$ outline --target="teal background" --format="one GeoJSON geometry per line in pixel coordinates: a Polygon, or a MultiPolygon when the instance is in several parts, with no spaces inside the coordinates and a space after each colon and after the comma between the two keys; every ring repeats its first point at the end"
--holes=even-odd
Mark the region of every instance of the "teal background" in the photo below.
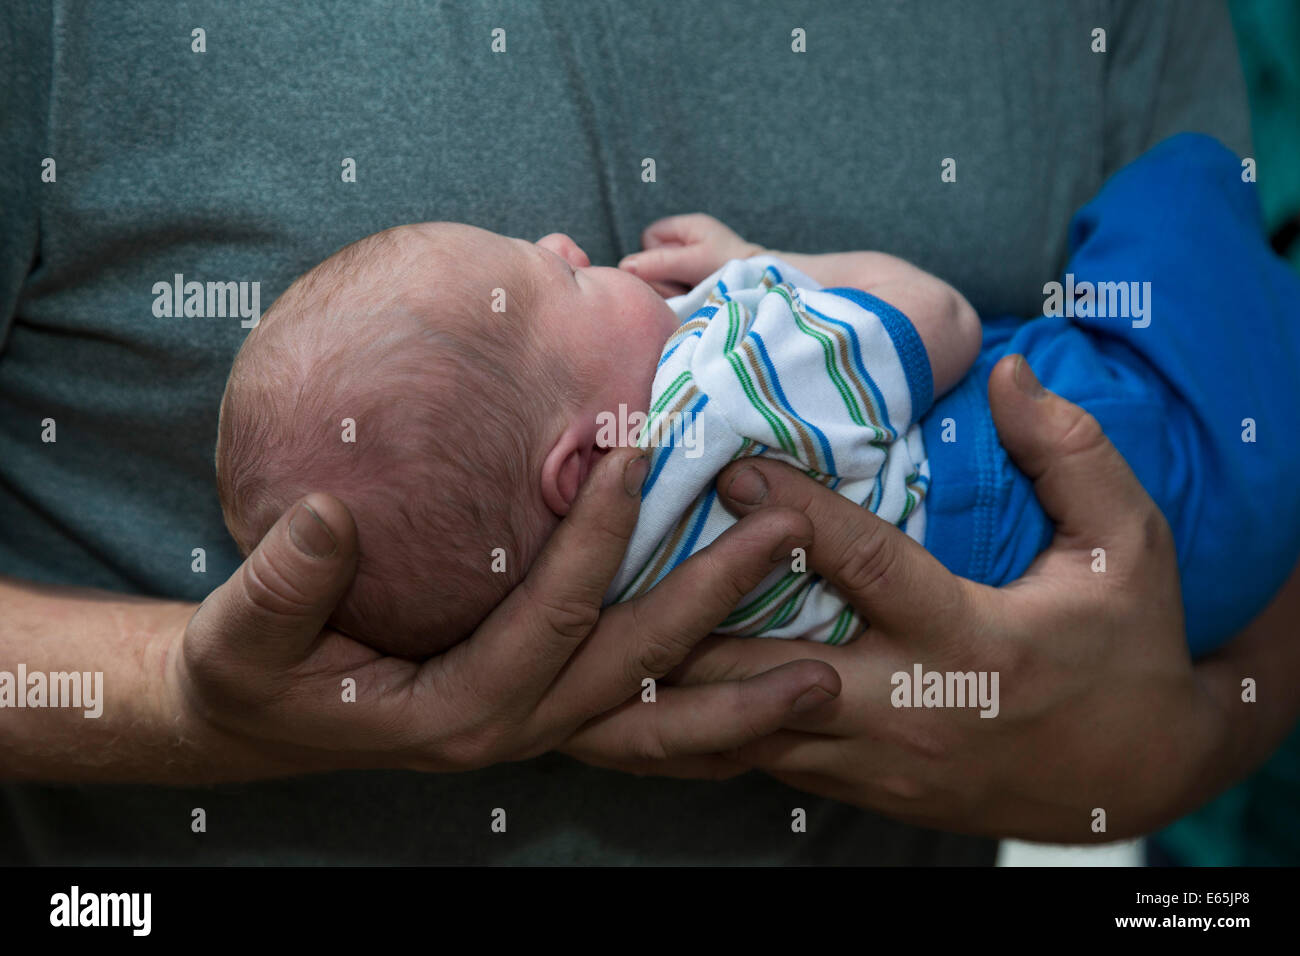
{"type": "MultiPolygon", "coordinates": [[[[1300,4],[1293,0],[1235,0],[1229,4],[1250,99],[1259,191],[1270,233],[1300,212],[1300,4]]],[[[1278,752],[1252,777],[1155,837],[1156,846],[1174,862],[1189,865],[1300,865],[1300,730],[1297,726],[1278,752]]],[[[1300,270],[1300,242],[1298,238],[1287,250],[1288,260],[1300,270]]]]}

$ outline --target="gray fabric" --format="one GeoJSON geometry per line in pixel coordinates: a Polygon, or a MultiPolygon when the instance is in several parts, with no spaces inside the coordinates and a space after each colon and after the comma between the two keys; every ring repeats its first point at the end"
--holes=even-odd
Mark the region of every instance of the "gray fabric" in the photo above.
{"type": "MultiPolygon", "coordinates": [[[[396,4],[153,3],[121,0],[96,4],[6,4],[0,16],[0,191],[0,572],[28,579],[198,599],[237,565],[216,504],[211,466],[218,398],[243,332],[237,319],[155,319],[151,286],[182,272],[190,280],[261,280],[263,308],[298,274],[350,240],[398,222],[451,218],[526,237],[567,230],[602,264],[635,249],[640,230],[657,215],[703,209],[763,245],[806,252],[874,247],[907,257],[956,284],[980,310],[1038,312],[1042,286],[1064,261],[1067,219],[1114,168],[1172,130],[1203,130],[1249,152],[1244,94],[1226,13],[1206,4],[984,3],[396,4]],[[40,443],[42,418],[58,420],[58,444],[40,443]],[[38,181],[44,156],[57,159],[57,184],[38,181]],[[207,30],[207,54],[190,52],[191,28],[207,30]],[[1108,53],[1090,52],[1092,28],[1107,29],[1108,53]],[[192,548],[207,549],[207,574],[190,572],[192,548]],[[490,52],[490,30],[507,29],[507,53],[490,52]],[[342,158],[357,159],[358,182],[340,182],[342,158]],[[790,52],[792,28],[807,30],[807,54],[790,52]],[[957,183],[939,181],[943,158],[957,159],[957,183]],[[641,182],[642,158],[657,160],[657,183],[641,182]]],[[[130,787],[7,787],[0,857],[55,862],[992,862],[992,843],[912,829],[751,776],[722,785],[620,777],[553,756],[459,776],[351,773],[201,791],[130,787]],[[191,807],[208,808],[209,834],[189,833],[191,807]],[[509,809],[509,834],[488,832],[492,807],[509,809]],[[790,809],[808,808],[808,834],[790,834],[790,809]]]]}

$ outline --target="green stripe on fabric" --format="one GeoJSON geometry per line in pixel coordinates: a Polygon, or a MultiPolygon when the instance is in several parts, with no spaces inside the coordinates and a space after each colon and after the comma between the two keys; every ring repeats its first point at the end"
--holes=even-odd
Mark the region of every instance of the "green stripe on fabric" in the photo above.
{"type": "Polygon", "coordinates": [[[755,617],[803,576],[803,572],[786,572],[786,575],[770,588],[765,591],[748,604],[738,608],[722,622],[724,627],[738,624],[749,618],[755,617]]]}
{"type": "Polygon", "coordinates": [[[828,638],[826,643],[831,644],[839,644],[844,638],[849,625],[850,621],[854,616],[854,612],[852,606],[846,605],[839,615],[832,633],[828,638]]]}
{"type": "Polygon", "coordinates": [[[725,354],[738,380],[751,404],[767,421],[772,428],[783,450],[795,458],[799,457],[795,449],[793,440],[785,426],[773,413],[760,396],[751,378],[737,355],[731,350],[725,354]]]}
{"type": "Polygon", "coordinates": [[[870,427],[857,402],[844,379],[837,360],[834,340],[825,333],[810,326],[802,317],[792,297],[784,287],[776,286],[773,290],[781,295],[790,308],[797,327],[803,332],[817,340],[822,346],[827,374],[841,396],[853,422],[863,427],[870,427]]]}

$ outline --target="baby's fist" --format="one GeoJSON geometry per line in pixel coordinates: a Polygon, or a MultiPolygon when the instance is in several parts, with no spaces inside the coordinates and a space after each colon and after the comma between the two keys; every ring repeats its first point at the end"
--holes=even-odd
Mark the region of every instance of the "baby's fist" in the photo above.
{"type": "Polygon", "coordinates": [[[725,225],[711,216],[696,213],[663,218],[651,224],[642,234],[643,251],[627,256],[619,263],[619,267],[635,274],[656,288],[662,295],[669,296],[689,290],[730,260],[747,258],[762,253],[762,248],[746,241],[725,225]]]}

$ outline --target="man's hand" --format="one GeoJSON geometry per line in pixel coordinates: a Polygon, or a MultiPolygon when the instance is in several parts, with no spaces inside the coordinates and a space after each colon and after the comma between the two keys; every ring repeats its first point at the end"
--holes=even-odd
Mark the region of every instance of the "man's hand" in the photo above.
{"type": "Polygon", "coordinates": [[[761,247],[747,242],[718,220],[710,216],[696,213],[663,218],[652,223],[642,234],[643,251],[624,257],[618,266],[637,275],[667,298],[688,291],[730,260],[748,258],[763,252],[761,247]]]}
{"type": "MultiPolygon", "coordinates": [[[[797,511],[776,508],[739,524],[641,599],[601,610],[601,600],[635,524],[647,458],[632,448],[609,453],[591,475],[572,510],[523,582],[465,642],[421,664],[388,657],[323,626],[356,571],[356,531],[346,507],[329,495],[311,494],[286,512],[237,572],[202,604],[175,642],[168,664],[171,704],[185,736],[215,735],[260,756],[241,774],[254,775],[346,767],[400,767],[436,771],[463,770],[536,755],[561,743],[582,723],[639,695],[645,678],[663,678],[785,554],[810,542],[810,522],[797,511]]],[[[638,709],[625,721],[628,761],[653,753],[681,759],[741,746],[775,730],[793,714],[831,699],[840,689],[835,670],[821,661],[791,661],[741,679],[659,691],[657,705],[638,709]]]]}
{"type": "MultiPolygon", "coordinates": [[[[723,500],[741,516],[794,507],[808,515],[817,531],[809,556],[811,568],[834,583],[871,623],[866,633],[844,648],[747,639],[715,639],[701,646],[671,678],[686,684],[747,677],[813,653],[839,671],[845,688],[836,700],[778,732],[715,758],[714,774],[755,766],[800,789],[870,808],[901,820],[957,831],[1073,842],[1111,840],[1148,831],[1205,800],[1221,779],[1206,769],[1225,764],[1224,708],[1197,678],[1185,647],[1179,586],[1171,534],[1162,515],[1089,414],[1043,389],[1017,355],[999,362],[990,380],[990,398],[1002,440],[1057,525],[1056,539],[1022,579],[1001,590],[980,586],[950,574],[920,546],[870,513],[778,463],[752,459],[731,466],[717,481],[723,500]],[[999,674],[998,716],[984,719],[972,708],[899,708],[891,705],[894,673],[911,674],[916,663],[925,671],[999,674]],[[1093,572],[1093,548],[1106,549],[1107,571],[1093,572]],[[1093,831],[1097,809],[1105,811],[1106,832],[1093,831]]],[[[597,720],[575,735],[566,749],[591,762],[645,773],[646,761],[623,762],[627,731],[617,715],[597,720]]],[[[690,767],[663,760],[657,773],[707,773],[707,759],[696,756],[690,767]]]]}

